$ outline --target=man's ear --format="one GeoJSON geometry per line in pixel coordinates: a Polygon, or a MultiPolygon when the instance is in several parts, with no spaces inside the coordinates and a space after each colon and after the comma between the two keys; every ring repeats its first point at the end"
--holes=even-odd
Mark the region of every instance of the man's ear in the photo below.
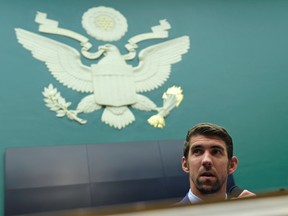
{"type": "Polygon", "coordinates": [[[230,161],[230,162],[228,170],[228,174],[230,174],[234,173],[234,172],[237,168],[238,164],[238,160],[236,156],[233,156],[230,161]]]}
{"type": "Polygon", "coordinates": [[[183,155],[182,160],[182,170],[187,173],[189,173],[189,166],[187,161],[185,157],[183,155]]]}

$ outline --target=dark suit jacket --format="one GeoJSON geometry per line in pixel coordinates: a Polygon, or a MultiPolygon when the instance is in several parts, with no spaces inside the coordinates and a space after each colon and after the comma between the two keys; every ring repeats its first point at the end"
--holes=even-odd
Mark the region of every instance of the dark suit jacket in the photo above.
{"type": "Polygon", "coordinates": [[[188,197],[188,192],[185,197],[180,201],[177,203],[175,204],[178,205],[183,205],[190,204],[190,201],[188,197]]]}

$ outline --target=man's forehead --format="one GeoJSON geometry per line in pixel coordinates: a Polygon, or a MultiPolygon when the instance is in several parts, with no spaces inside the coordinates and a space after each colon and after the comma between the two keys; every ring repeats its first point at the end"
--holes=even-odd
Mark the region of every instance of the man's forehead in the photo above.
{"type": "Polygon", "coordinates": [[[216,136],[211,136],[195,135],[197,136],[192,136],[190,140],[190,147],[194,146],[213,147],[213,146],[215,147],[220,146],[218,147],[226,148],[226,145],[224,141],[220,138],[216,136]]]}

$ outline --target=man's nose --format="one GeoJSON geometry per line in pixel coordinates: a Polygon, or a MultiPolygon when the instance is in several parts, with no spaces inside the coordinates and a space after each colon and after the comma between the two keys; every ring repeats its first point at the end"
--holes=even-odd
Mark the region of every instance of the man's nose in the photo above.
{"type": "Polygon", "coordinates": [[[209,168],[212,167],[213,163],[212,162],[212,158],[210,153],[209,152],[205,152],[204,156],[203,154],[202,164],[205,168],[209,168]]]}

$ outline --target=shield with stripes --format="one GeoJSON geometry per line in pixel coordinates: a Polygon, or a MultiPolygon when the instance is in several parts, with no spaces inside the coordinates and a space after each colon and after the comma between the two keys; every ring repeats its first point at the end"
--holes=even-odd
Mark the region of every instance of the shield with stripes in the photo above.
{"type": "Polygon", "coordinates": [[[116,64],[110,63],[108,64],[98,64],[92,65],[93,77],[94,94],[96,103],[103,105],[114,106],[123,106],[130,105],[136,103],[136,90],[134,81],[133,76],[132,66],[125,64],[116,64]]]}

